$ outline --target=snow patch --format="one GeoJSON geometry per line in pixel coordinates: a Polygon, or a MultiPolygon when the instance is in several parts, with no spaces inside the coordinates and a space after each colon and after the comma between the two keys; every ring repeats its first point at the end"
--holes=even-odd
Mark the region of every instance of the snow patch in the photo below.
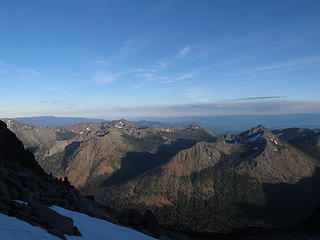
{"type": "MultiPolygon", "coordinates": [[[[56,206],[52,206],[51,209],[65,216],[72,218],[74,221],[74,225],[78,227],[83,237],[65,235],[68,240],[79,240],[83,239],[88,240],[103,240],[107,239],[118,240],[150,240],[155,239],[149,236],[131,229],[111,223],[107,221],[91,217],[84,214],[67,210],[56,206]]],[[[13,217],[8,216],[0,213],[0,232],[1,240],[34,240],[38,239],[45,240],[59,240],[61,239],[49,233],[45,230],[39,227],[33,226],[26,222],[13,217]]],[[[24,201],[14,200],[20,202],[24,201]]]]}
{"type": "Polygon", "coordinates": [[[272,138],[271,137],[270,141],[276,143],[274,144],[278,145],[277,141],[272,138]]]}
{"type": "MultiPolygon", "coordinates": [[[[50,234],[45,230],[39,227],[37,227],[33,226],[28,223],[23,221],[0,213],[0,232],[1,240],[34,240],[38,239],[45,240],[60,240],[60,238],[50,234]]],[[[68,239],[82,239],[80,238],[69,238],[68,236],[68,239]]]]}
{"type": "Polygon", "coordinates": [[[255,141],[259,139],[261,137],[261,133],[258,133],[258,134],[252,137],[245,139],[240,139],[239,141],[237,140],[232,141],[230,140],[226,140],[225,143],[236,144],[250,143],[255,141]]]}
{"type": "Polygon", "coordinates": [[[74,240],[78,239],[99,240],[109,239],[118,240],[125,240],[129,239],[136,240],[150,240],[154,238],[144,234],[136,231],[132,229],[117,225],[104,220],[99,219],[91,217],[81,213],[75,212],[56,206],[52,206],[51,209],[65,216],[72,218],[74,221],[74,225],[77,226],[82,235],[82,238],[77,237],[73,237],[67,236],[68,239],[74,240]]]}
{"type": "Polygon", "coordinates": [[[243,142],[247,143],[255,141],[259,139],[261,135],[259,132],[257,135],[250,138],[244,140],[243,142]]]}

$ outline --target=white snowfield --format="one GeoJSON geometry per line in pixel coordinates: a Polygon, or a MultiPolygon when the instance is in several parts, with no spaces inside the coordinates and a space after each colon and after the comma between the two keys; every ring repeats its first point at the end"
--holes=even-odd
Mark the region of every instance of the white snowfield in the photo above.
{"type": "MultiPolygon", "coordinates": [[[[79,240],[83,239],[88,240],[103,240],[107,239],[118,240],[148,240],[155,239],[151,237],[139,232],[132,229],[117,225],[104,220],[99,219],[91,217],[81,213],[70,211],[60,207],[54,206],[50,208],[57,212],[74,220],[74,225],[78,227],[83,237],[71,236],[65,235],[68,240],[79,240]]],[[[48,232],[41,228],[33,226],[28,223],[13,217],[8,216],[0,213],[0,240],[62,240],[55,236],[48,233],[48,232]]]]}

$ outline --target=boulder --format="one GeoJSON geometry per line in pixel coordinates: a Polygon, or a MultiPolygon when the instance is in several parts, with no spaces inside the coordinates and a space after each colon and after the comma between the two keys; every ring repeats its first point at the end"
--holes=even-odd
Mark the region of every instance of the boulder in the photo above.
{"type": "Polygon", "coordinates": [[[64,216],[56,212],[48,207],[36,202],[35,202],[31,204],[30,204],[35,214],[43,220],[50,225],[50,229],[57,229],[63,233],[70,235],[76,235],[74,234],[80,231],[75,231],[75,227],[73,225],[73,219],[64,216]]]}

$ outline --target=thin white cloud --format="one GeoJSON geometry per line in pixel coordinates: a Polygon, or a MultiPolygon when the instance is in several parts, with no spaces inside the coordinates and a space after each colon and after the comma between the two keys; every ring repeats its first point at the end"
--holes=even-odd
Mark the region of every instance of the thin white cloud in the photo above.
{"type": "Polygon", "coordinates": [[[174,0],[163,0],[159,1],[155,1],[155,3],[157,3],[154,8],[151,12],[151,13],[153,17],[157,17],[167,11],[174,2],[174,0]]]}
{"type": "Polygon", "coordinates": [[[123,72],[113,73],[114,72],[104,71],[98,71],[94,74],[93,78],[93,82],[100,83],[111,83],[117,80],[120,76],[124,74],[123,72]]]}
{"type": "Polygon", "coordinates": [[[277,99],[286,98],[286,96],[259,96],[257,97],[249,97],[243,98],[233,99],[230,101],[251,101],[264,100],[262,101],[267,100],[272,100],[277,99]]]}
{"type": "Polygon", "coordinates": [[[139,72],[137,73],[145,72],[145,70],[141,68],[138,68],[131,70],[131,72],[139,72]]]}
{"type": "Polygon", "coordinates": [[[189,79],[193,78],[193,74],[191,73],[186,73],[184,74],[183,74],[175,79],[177,80],[175,81],[186,80],[184,79],[189,79]]]}
{"type": "Polygon", "coordinates": [[[138,89],[136,88],[140,88],[144,86],[149,82],[159,81],[163,81],[168,79],[168,77],[164,76],[161,75],[161,72],[165,70],[167,68],[169,60],[167,58],[163,58],[161,59],[156,61],[156,64],[150,66],[139,68],[137,68],[130,71],[133,72],[134,72],[136,77],[143,79],[143,81],[139,83],[134,85],[133,88],[138,89]]]}
{"type": "Polygon", "coordinates": [[[130,40],[123,41],[118,54],[115,58],[127,57],[132,55],[138,52],[142,46],[144,41],[146,40],[142,39],[128,39],[130,40]]]}
{"type": "Polygon", "coordinates": [[[167,68],[168,63],[168,59],[163,59],[159,60],[159,66],[162,70],[163,69],[167,68]]]}
{"type": "Polygon", "coordinates": [[[181,58],[185,56],[191,49],[192,48],[188,45],[186,46],[179,51],[177,55],[177,56],[181,58]]]}
{"type": "Polygon", "coordinates": [[[0,75],[1,75],[9,79],[23,80],[32,79],[35,77],[41,76],[40,75],[40,74],[36,69],[23,67],[17,66],[10,64],[9,64],[2,60],[0,60],[0,75]]]}
{"type": "Polygon", "coordinates": [[[207,90],[200,87],[190,87],[188,88],[187,88],[184,94],[188,99],[195,101],[208,101],[209,96],[210,98],[210,94],[207,90]]]}
{"type": "Polygon", "coordinates": [[[63,90],[63,88],[57,87],[53,87],[49,88],[49,90],[54,91],[58,91],[63,90]]]}
{"type": "Polygon", "coordinates": [[[279,62],[273,64],[267,65],[261,65],[236,73],[226,75],[229,76],[227,77],[247,75],[261,72],[276,71],[274,70],[281,71],[287,71],[299,69],[303,67],[303,68],[308,67],[313,64],[319,63],[320,65],[320,57],[318,56],[313,56],[315,57],[310,57],[295,59],[279,62]]]}
{"type": "Polygon", "coordinates": [[[35,76],[40,76],[40,74],[37,70],[33,69],[27,69],[26,71],[32,75],[35,76]]]}
{"type": "Polygon", "coordinates": [[[181,75],[175,78],[170,79],[164,82],[167,83],[172,83],[184,80],[191,79],[194,77],[194,74],[190,73],[184,73],[186,74],[181,74],[181,75]]]}
{"type": "Polygon", "coordinates": [[[97,65],[109,65],[110,62],[106,60],[98,59],[94,59],[96,60],[92,60],[92,64],[93,63],[97,65]]]}

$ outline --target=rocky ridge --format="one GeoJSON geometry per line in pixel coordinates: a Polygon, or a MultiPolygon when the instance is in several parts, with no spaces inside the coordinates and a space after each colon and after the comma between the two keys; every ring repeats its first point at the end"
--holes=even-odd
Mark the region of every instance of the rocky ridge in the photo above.
{"type": "Polygon", "coordinates": [[[224,136],[212,142],[200,141],[188,148],[179,151],[166,162],[139,175],[119,185],[111,184],[96,185],[94,189],[84,189],[95,196],[103,204],[118,209],[135,208],[140,210],[151,209],[157,216],[162,224],[186,231],[191,229],[195,231],[216,231],[227,232],[233,229],[251,226],[271,228],[276,227],[285,227],[297,224],[315,208],[318,202],[310,199],[317,197],[316,184],[319,180],[317,173],[318,162],[313,158],[290,144],[282,140],[263,126],[258,126],[236,136],[224,136]],[[301,209],[303,201],[309,202],[307,208],[301,209]],[[292,197],[297,199],[288,205],[288,202],[292,197]],[[305,197],[299,196],[300,191],[305,193],[305,197]],[[283,208],[283,211],[276,211],[277,208],[283,208]],[[194,219],[198,219],[197,224],[194,224],[194,219]],[[312,181],[310,185],[304,181],[312,181]],[[171,214],[178,211],[179,215],[171,214]]]}
{"type": "MultiPolygon", "coordinates": [[[[7,215],[15,217],[28,222],[33,225],[41,227],[45,229],[50,233],[57,236],[62,239],[66,239],[65,234],[70,235],[81,236],[80,232],[73,224],[73,220],[60,214],[49,208],[50,205],[56,205],[71,210],[81,212],[94,217],[104,219],[119,224],[119,220],[117,214],[111,214],[106,211],[103,206],[93,201],[93,196],[85,197],[72,187],[66,177],[64,180],[54,178],[43,171],[31,152],[25,150],[23,145],[7,127],[5,123],[0,120],[0,212],[7,215]]],[[[144,215],[138,215],[134,212],[129,216],[122,215],[122,224],[131,225],[151,235],[150,231],[160,231],[156,219],[152,213],[148,212],[144,215]],[[147,230],[147,228],[153,228],[153,230],[147,230]]]]}

